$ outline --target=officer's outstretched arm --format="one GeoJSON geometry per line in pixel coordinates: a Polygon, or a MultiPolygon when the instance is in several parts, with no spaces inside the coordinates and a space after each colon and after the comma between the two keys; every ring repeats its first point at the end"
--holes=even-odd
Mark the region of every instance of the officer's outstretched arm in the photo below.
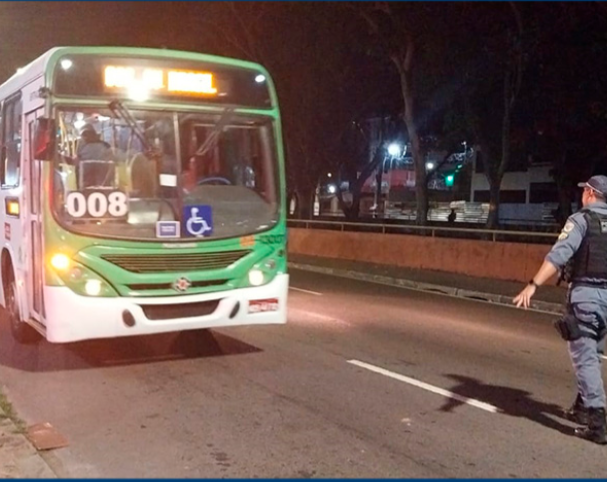
{"type": "Polygon", "coordinates": [[[545,260],[542,264],[538,271],[532,279],[533,282],[538,286],[542,285],[556,274],[558,271],[557,267],[553,265],[549,260],[545,260]]]}
{"type": "Polygon", "coordinates": [[[526,287],[513,299],[513,303],[518,307],[522,305],[525,309],[529,307],[531,298],[535,293],[536,289],[547,281],[558,272],[557,267],[547,260],[545,260],[537,272],[526,287]]]}

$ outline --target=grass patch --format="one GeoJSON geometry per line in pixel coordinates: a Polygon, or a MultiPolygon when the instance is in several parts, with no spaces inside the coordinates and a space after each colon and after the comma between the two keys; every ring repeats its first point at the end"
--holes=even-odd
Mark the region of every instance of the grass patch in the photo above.
{"type": "Polygon", "coordinates": [[[22,434],[26,432],[26,425],[24,421],[20,419],[12,405],[4,393],[0,392],[0,408],[4,413],[0,413],[0,419],[8,419],[12,421],[16,427],[18,433],[22,433],[22,434]]]}

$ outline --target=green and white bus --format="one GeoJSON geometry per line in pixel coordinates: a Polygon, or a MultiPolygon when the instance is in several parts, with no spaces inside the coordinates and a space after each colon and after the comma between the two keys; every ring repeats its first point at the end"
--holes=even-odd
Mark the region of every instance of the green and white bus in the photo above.
{"type": "Polygon", "coordinates": [[[40,56],[0,86],[1,184],[3,233],[0,300],[7,313],[13,336],[21,343],[43,338],[55,343],[237,325],[285,323],[288,280],[286,257],[285,190],[284,160],[279,108],[271,77],[262,66],[248,62],[196,53],[158,49],[107,47],[57,47],[40,56]]]}

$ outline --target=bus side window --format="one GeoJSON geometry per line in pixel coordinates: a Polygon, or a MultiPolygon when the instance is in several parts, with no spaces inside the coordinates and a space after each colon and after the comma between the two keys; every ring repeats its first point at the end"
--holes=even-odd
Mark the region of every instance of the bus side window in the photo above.
{"type": "Polygon", "coordinates": [[[20,159],[22,144],[22,134],[21,130],[22,120],[22,111],[21,98],[20,95],[18,97],[5,101],[2,110],[2,150],[1,177],[1,183],[2,187],[14,187],[19,185],[20,159]]]}
{"type": "MultiPolygon", "coordinates": [[[[4,163],[5,155],[5,150],[4,145],[5,147],[4,134],[4,125],[3,118],[4,110],[2,102],[0,100],[0,160],[3,164],[4,163]]],[[[4,167],[0,167],[0,172],[2,172],[4,167]]]]}

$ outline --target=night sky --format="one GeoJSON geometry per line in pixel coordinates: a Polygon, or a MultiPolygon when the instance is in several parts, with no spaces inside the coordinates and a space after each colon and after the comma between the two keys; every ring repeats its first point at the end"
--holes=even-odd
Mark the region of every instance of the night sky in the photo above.
{"type": "MultiPolygon", "coordinates": [[[[322,172],[363,162],[351,132],[354,121],[377,115],[399,115],[403,108],[400,79],[390,56],[409,37],[414,39],[416,47],[413,68],[416,118],[421,134],[437,136],[444,143],[474,142],[473,123],[480,123],[489,142],[499,138],[499,122],[503,99],[503,73],[507,60],[505,53],[519,32],[514,16],[507,2],[390,3],[389,11],[377,3],[365,2],[215,2],[0,2],[0,81],[9,77],[16,69],[52,47],[62,45],[116,45],[172,48],[244,58],[260,62],[268,68],[276,83],[283,112],[291,186],[313,185],[322,172]],[[369,17],[378,25],[378,31],[370,28],[369,17]]],[[[607,8],[601,3],[515,2],[522,26],[521,42],[524,59],[522,83],[514,104],[512,135],[514,158],[527,158],[529,154],[549,159],[566,151],[575,165],[585,164],[587,170],[601,170],[604,163],[607,110],[607,8]]]]}

